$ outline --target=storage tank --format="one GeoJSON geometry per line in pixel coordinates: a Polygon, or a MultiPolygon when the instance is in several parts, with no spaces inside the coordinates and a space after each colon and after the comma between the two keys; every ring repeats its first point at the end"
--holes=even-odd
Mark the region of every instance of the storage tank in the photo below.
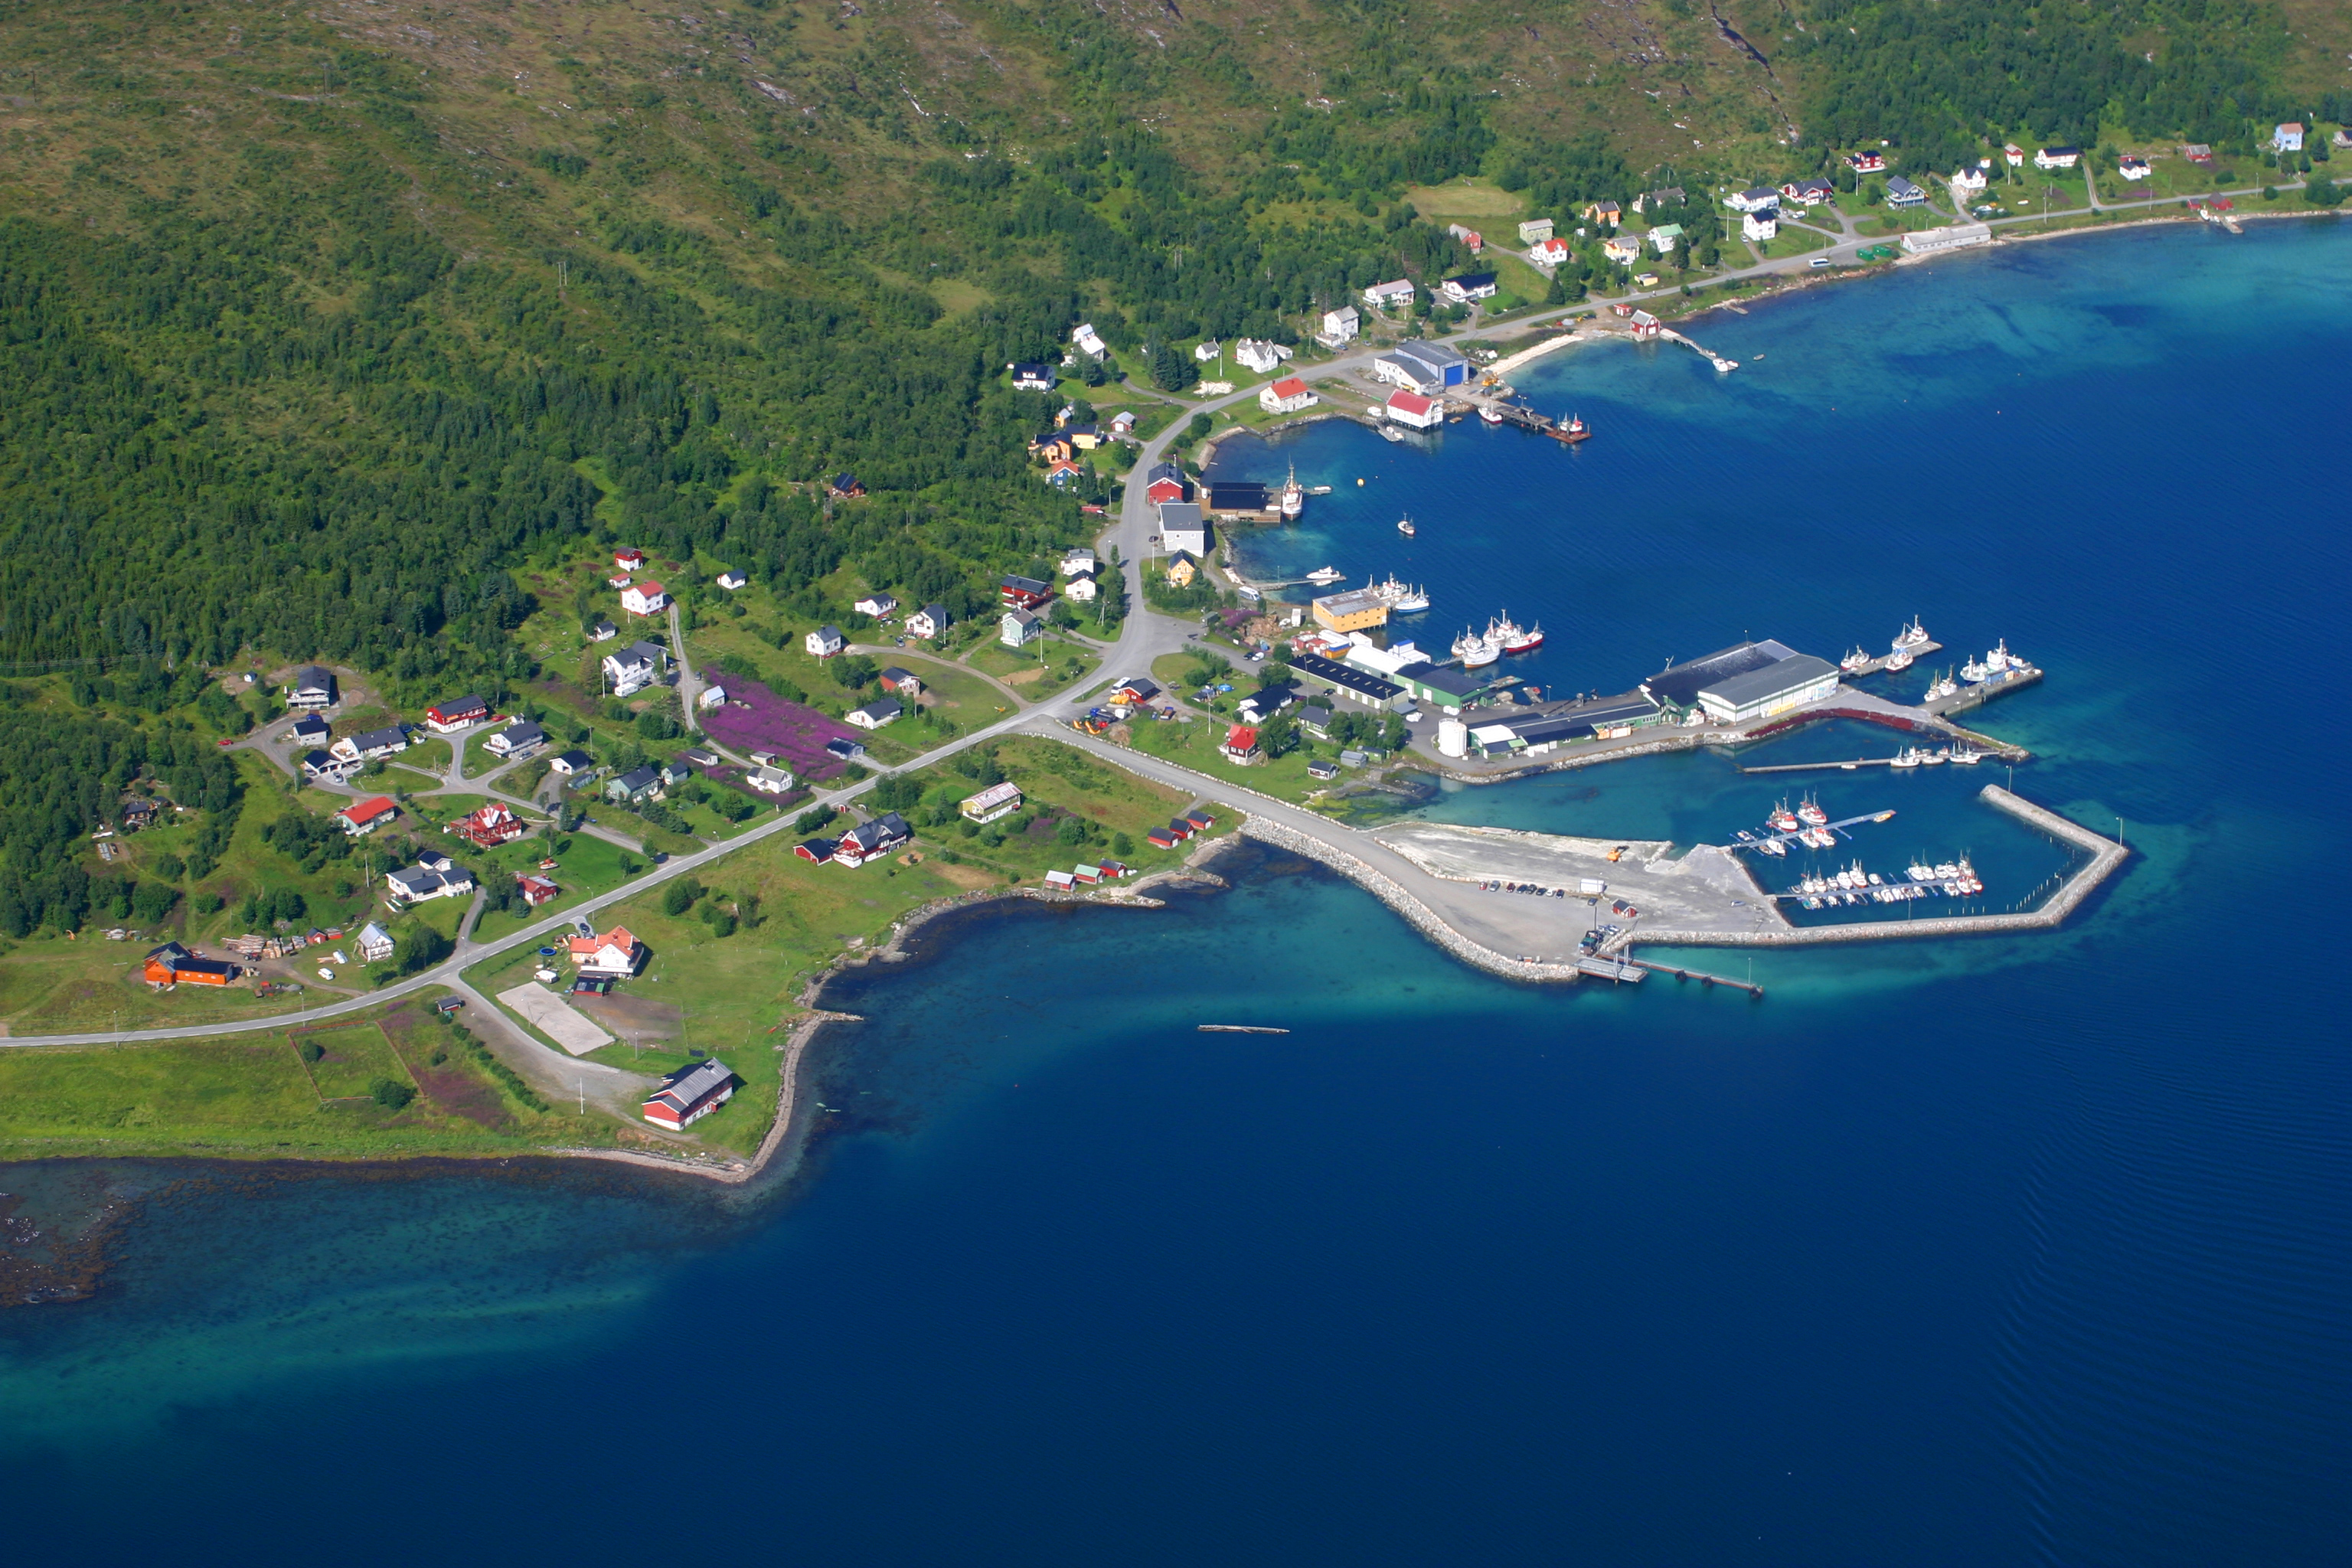
{"type": "Polygon", "coordinates": [[[1441,755],[1453,758],[1462,758],[1466,754],[1467,725],[1459,719],[1447,718],[1441,721],[1437,734],[1437,747],[1441,755]]]}

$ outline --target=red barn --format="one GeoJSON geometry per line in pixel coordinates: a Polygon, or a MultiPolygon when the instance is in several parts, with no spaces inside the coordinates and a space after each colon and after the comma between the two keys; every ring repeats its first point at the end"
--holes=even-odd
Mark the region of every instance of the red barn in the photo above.
{"type": "Polygon", "coordinates": [[[733,1095],[735,1075],[716,1058],[709,1058],[673,1072],[664,1079],[663,1087],[643,1104],[642,1112],[646,1121],[674,1131],[681,1131],[714,1110],[733,1095]]]}

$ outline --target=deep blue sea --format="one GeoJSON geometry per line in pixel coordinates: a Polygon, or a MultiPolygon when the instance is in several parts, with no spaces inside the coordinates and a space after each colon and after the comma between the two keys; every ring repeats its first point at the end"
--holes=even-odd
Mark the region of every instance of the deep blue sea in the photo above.
{"type": "MultiPolygon", "coordinates": [[[[1833,657],[1920,616],[1955,661],[2003,637],[2051,673],[1975,721],[2034,751],[2015,787],[2143,851],[2064,931],[2042,936],[1758,955],[1765,1002],[1688,985],[1528,990],[1461,969],[1350,886],[1278,858],[1236,863],[1234,887],[1145,911],[1030,910],[933,931],[920,962],[833,993],[872,1021],[833,1036],[814,1093],[834,1112],[793,1183],[740,1202],[599,1172],[273,1177],[179,1187],[142,1211],[94,1300],[0,1312],[0,1443],[11,1560],[35,1563],[791,1561],[814,1563],[2335,1563],[2352,1532],[2352,1089],[2341,984],[2347,748],[2334,702],[2347,617],[2341,384],[2352,356],[2352,226],[2278,224],[2235,237],[2181,227],[2006,247],[1702,319],[1696,336],[1744,363],[1727,378],[1685,350],[1572,349],[1519,378],[1539,407],[1582,412],[1599,434],[1580,449],[1459,425],[1424,448],[1333,423],[1219,462],[1336,486],[1300,526],[1244,546],[1268,577],[1328,563],[1428,583],[1443,637],[1504,607],[1550,634],[1533,668],[1554,690],[1608,689],[1753,633],[1833,657]],[[1287,1037],[1200,1036],[1199,1021],[1286,1024],[1287,1037]]],[[[1427,810],[1454,819],[1627,836],[1721,837],[1790,792],[1738,763],[1883,753],[1886,732],[1837,725],[1729,757],[1704,752],[1446,794],[1427,810]]],[[[2063,853],[1972,801],[1984,778],[1822,774],[1824,805],[1898,812],[1845,850],[1880,863],[1972,849],[2003,908],[2066,864],[2063,853]]],[[[0,1173],[0,1188],[153,1179],[122,1168],[0,1173]]]]}

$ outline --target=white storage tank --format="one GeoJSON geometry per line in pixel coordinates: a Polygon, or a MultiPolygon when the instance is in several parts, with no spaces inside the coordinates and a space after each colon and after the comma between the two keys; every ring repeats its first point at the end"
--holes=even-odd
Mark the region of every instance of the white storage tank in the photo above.
{"type": "Polygon", "coordinates": [[[1437,747],[1441,755],[1453,758],[1462,758],[1466,754],[1467,725],[1459,719],[1448,718],[1441,721],[1437,734],[1437,747]]]}

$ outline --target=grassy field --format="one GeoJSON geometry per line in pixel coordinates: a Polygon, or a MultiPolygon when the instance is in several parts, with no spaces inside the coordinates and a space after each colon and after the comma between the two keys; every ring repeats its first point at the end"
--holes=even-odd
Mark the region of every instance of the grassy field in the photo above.
{"type": "MultiPolygon", "coordinates": [[[[404,1155],[517,1152],[559,1131],[567,1139],[584,1136],[577,1117],[533,1112],[520,1104],[431,1017],[428,1002],[412,998],[368,1020],[320,1032],[260,1034],[226,1039],[0,1052],[0,1158],[159,1152],[278,1158],[365,1158],[404,1155]],[[388,1110],[369,1096],[378,1078],[417,1087],[418,1096],[401,1111],[388,1110]],[[305,1039],[324,1047],[320,1062],[306,1065],[298,1047],[305,1039]]],[[[608,1139],[612,1133],[591,1128],[584,1135],[608,1139]]]]}

